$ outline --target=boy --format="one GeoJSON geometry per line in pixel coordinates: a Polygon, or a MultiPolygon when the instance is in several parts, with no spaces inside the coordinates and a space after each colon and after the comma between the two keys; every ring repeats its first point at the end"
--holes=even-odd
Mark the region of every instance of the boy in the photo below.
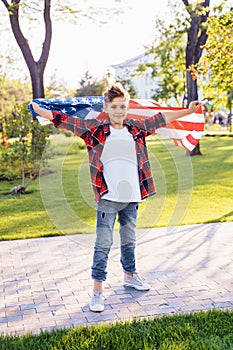
{"type": "Polygon", "coordinates": [[[142,280],[136,271],[135,256],[135,244],[136,236],[135,232],[138,207],[138,203],[149,196],[155,194],[155,188],[148,158],[145,137],[155,133],[158,128],[163,127],[169,122],[196,112],[200,105],[199,101],[192,101],[188,110],[168,111],[138,120],[126,119],[130,97],[127,91],[119,84],[114,84],[104,92],[104,109],[109,119],[103,122],[95,119],[83,120],[67,116],[60,112],[52,112],[39,107],[36,103],[32,103],[34,111],[43,117],[52,121],[56,127],[72,131],[76,135],[82,138],[85,142],[88,150],[91,179],[97,205],[96,212],[96,238],[93,257],[92,272],[92,277],[94,281],[93,294],[89,305],[91,311],[100,312],[104,310],[102,282],[106,280],[106,270],[108,257],[113,241],[113,230],[117,213],[120,226],[121,262],[124,273],[124,285],[143,291],[149,290],[150,286],[142,280]]]}

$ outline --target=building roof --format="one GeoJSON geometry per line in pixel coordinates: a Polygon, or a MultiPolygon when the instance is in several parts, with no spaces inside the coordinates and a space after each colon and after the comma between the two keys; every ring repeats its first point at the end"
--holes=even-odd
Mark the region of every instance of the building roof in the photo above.
{"type": "Polygon", "coordinates": [[[111,66],[114,68],[125,68],[123,67],[128,66],[133,63],[136,62],[142,58],[145,57],[145,53],[141,54],[130,59],[126,60],[121,63],[113,65],[111,66]]]}

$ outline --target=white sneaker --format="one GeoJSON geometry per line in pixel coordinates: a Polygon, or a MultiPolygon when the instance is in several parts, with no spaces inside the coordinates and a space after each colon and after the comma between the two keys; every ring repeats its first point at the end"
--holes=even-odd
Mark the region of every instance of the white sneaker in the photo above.
{"type": "Polygon", "coordinates": [[[142,279],[137,273],[133,273],[133,276],[129,278],[124,278],[124,286],[131,287],[137,290],[144,291],[146,291],[150,289],[150,285],[146,283],[144,283],[142,279]]]}
{"type": "Polygon", "coordinates": [[[93,292],[93,293],[89,306],[91,311],[97,312],[101,312],[104,311],[104,304],[103,300],[104,300],[102,292],[93,292]]]}

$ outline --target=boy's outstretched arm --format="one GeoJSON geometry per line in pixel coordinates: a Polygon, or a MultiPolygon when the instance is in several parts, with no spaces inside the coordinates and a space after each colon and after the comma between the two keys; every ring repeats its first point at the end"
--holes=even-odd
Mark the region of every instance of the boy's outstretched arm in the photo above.
{"type": "Polygon", "coordinates": [[[170,122],[179,118],[184,117],[191,114],[196,112],[200,106],[201,104],[201,102],[197,101],[192,101],[189,106],[189,108],[184,110],[170,111],[164,111],[163,113],[165,116],[167,120],[167,122],[170,122]]]}
{"type": "Polygon", "coordinates": [[[38,103],[32,102],[31,103],[33,107],[33,110],[39,115],[44,118],[49,119],[47,120],[51,120],[53,119],[53,115],[51,111],[45,109],[38,106],[40,105],[36,104],[38,103]]]}

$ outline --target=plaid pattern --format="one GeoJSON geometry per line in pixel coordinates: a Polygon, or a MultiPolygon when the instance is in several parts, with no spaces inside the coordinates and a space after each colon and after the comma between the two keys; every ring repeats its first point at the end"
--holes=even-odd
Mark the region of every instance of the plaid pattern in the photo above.
{"type": "MultiPolygon", "coordinates": [[[[90,119],[84,120],[63,114],[59,111],[53,111],[53,122],[55,126],[65,130],[71,131],[77,136],[81,137],[84,141],[88,150],[90,169],[91,179],[96,201],[98,202],[101,196],[105,194],[108,190],[103,174],[103,165],[100,160],[105,142],[107,137],[110,133],[110,124],[108,119],[104,121],[100,121],[96,119],[90,119]]],[[[165,116],[159,112],[153,116],[137,120],[131,119],[125,119],[124,124],[132,135],[135,141],[140,185],[141,197],[143,199],[156,193],[155,187],[150,167],[145,139],[147,136],[155,133],[157,129],[166,126],[166,121],[165,116]]]]}

